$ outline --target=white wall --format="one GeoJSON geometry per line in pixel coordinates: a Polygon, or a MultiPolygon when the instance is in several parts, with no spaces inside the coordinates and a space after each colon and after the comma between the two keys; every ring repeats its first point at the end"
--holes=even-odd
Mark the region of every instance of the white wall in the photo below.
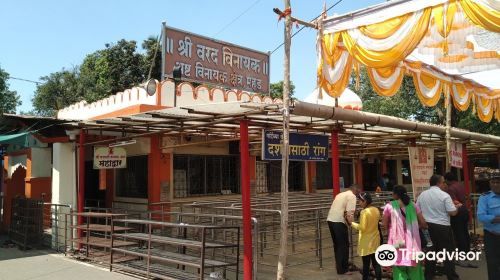
{"type": "Polygon", "coordinates": [[[52,203],[59,204],[68,204],[72,205],[73,209],[76,209],[76,188],[75,159],[73,153],[73,143],[54,143],[53,148],[52,182],[52,203]]]}
{"type": "Polygon", "coordinates": [[[14,156],[9,156],[8,161],[8,178],[10,178],[13,176],[12,175],[19,166],[23,166],[26,170],[27,155],[23,154],[24,155],[14,156]]]}
{"type": "Polygon", "coordinates": [[[50,177],[52,172],[51,157],[51,148],[31,148],[31,157],[32,163],[31,176],[35,178],[40,177],[50,177]]]}

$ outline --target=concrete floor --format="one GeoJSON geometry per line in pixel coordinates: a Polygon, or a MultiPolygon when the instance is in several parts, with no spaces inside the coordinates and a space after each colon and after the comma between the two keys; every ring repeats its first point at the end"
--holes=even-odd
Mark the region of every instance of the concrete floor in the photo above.
{"type": "Polygon", "coordinates": [[[105,269],[97,267],[70,259],[61,254],[54,254],[53,252],[42,250],[32,250],[20,251],[17,247],[9,248],[4,248],[0,247],[0,280],[70,280],[108,279],[113,280],[132,280],[136,278],[122,274],[112,273],[105,269]]]}
{"type": "MultiPolygon", "coordinates": [[[[70,259],[61,254],[56,254],[52,252],[43,250],[32,250],[22,251],[15,248],[0,248],[0,280],[65,280],[69,279],[74,280],[102,279],[121,280],[131,280],[136,278],[120,273],[110,272],[106,269],[70,259]]],[[[313,263],[290,268],[288,271],[288,279],[342,280],[355,279],[361,279],[361,274],[356,272],[351,275],[337,275],[334,266],[333,260],[325,260],[324,269],[319,269],[317,263],[313,263]]],[[[483,255],[478,268],[467,268],[457,267],[457,272],[462,279],[487,280],[486,264],[483,255]]],[[[275,275],[276,271],[274,267],[268,267],[264,269],[260,268],[259,280],[275,279],[275,275]]],[[[445,275],[434,278],[437,280],[446,279],[445,275]]],[[[360,267],[359,261],[356,257],[355,263],[360,267]]]]}

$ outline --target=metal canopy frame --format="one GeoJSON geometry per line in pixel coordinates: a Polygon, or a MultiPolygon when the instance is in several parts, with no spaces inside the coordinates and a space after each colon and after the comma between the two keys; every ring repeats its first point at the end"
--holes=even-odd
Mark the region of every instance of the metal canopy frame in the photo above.
{"type": "MultiPolygon", "coordinates": [[[[84,146],[104,145],[118,141],[141,137],[156,135],[179,137],[178,143],[160,148],[168,148],[237,140],[239,136],[239,130],[240,120],[245,119],[249,121],[249,136],[253,150],[258,149],[263,129],[282,129],[282,123],[281,106],[276,104],[263,104],[247,102],[231,102],[218,104],[188,106],[183,108],[171,108],[128,116],[95,120],[89,120],[71,124],[92,134],[101,134],[105,131],[118,132],[120,136],[113,139],[108,139],[85,143],[84,146]],[[200,141],[185,143],[182,136],[197,136],[200,141]]],[[[290,131],[317,134],[329,134],[334,129],[339,129],[339,152],[341,157],[360,158],[368,156],[381,156],[388,158],[407,156],[408,142],[415,141],[417,145],[435,148],[436,157],[445,157],[445,135],[406,130],[346,121],[296,115],[292,112],[290,122],[290,131]]],[[[498,153],[498,144],[490,143],[453,137],[452,140],[468,144],[467,149],[469,156],[498,153]]]]}

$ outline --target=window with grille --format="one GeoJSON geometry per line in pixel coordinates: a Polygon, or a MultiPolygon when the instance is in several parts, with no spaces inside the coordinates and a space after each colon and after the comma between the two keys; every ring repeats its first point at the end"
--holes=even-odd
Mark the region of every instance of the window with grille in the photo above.
{"type": "Polygon", "coordinates": [[[174,195],[176,198],[193,196],[209,195],[232,194],[236,194],[240,193],[239,156],[213,156],[209,155],[205,156],[197,155],[174,155],[174,195]]]}
{"type": "Polygon", "coordinates": [[[127,157],[127,167],[120,169],[116,169],[116,196],[120,197],[133,198],[148,198],[148,155],[139,156],[127,157]]]}

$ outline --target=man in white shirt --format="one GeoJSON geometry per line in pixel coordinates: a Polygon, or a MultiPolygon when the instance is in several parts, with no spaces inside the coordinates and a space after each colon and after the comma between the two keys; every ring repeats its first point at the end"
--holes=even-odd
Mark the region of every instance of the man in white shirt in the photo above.
{"type": "Polygon", "coordinates": [[[327,221],[332,238],[334,247],[335,260],[336,264],[336,269],[338,274],[348,274],[349,270],[349,238],[347,225],[353,221],[353,217],[356,206],[356,197],[360,192],[360,186],[353,184],[350,189],[336,195],[329,211],[327,221]]]}
{"type": "MultiPolygon", "coordinates": [[[[427,223],[430,236],[436,252],[444,249],[448,252],[453,252],[455,248],[450,220],[450,216],[455,216],[458,211],[450,196],[446,191],[447,186],[444,177],[440,175],[434,174],[430,179],[430,188],[419,195],[417,199],[417,205],[421,210],[423,216],[427,223]]],[[[448,280],[454,280],[459,278],[455,271],[455,267],[453,262],[445,259],[444,263],[446,275],[448,280]]],[[[436,262],[427,260],[425,264],[425,280],[432,280],[435,273],[436,262]]]]}

